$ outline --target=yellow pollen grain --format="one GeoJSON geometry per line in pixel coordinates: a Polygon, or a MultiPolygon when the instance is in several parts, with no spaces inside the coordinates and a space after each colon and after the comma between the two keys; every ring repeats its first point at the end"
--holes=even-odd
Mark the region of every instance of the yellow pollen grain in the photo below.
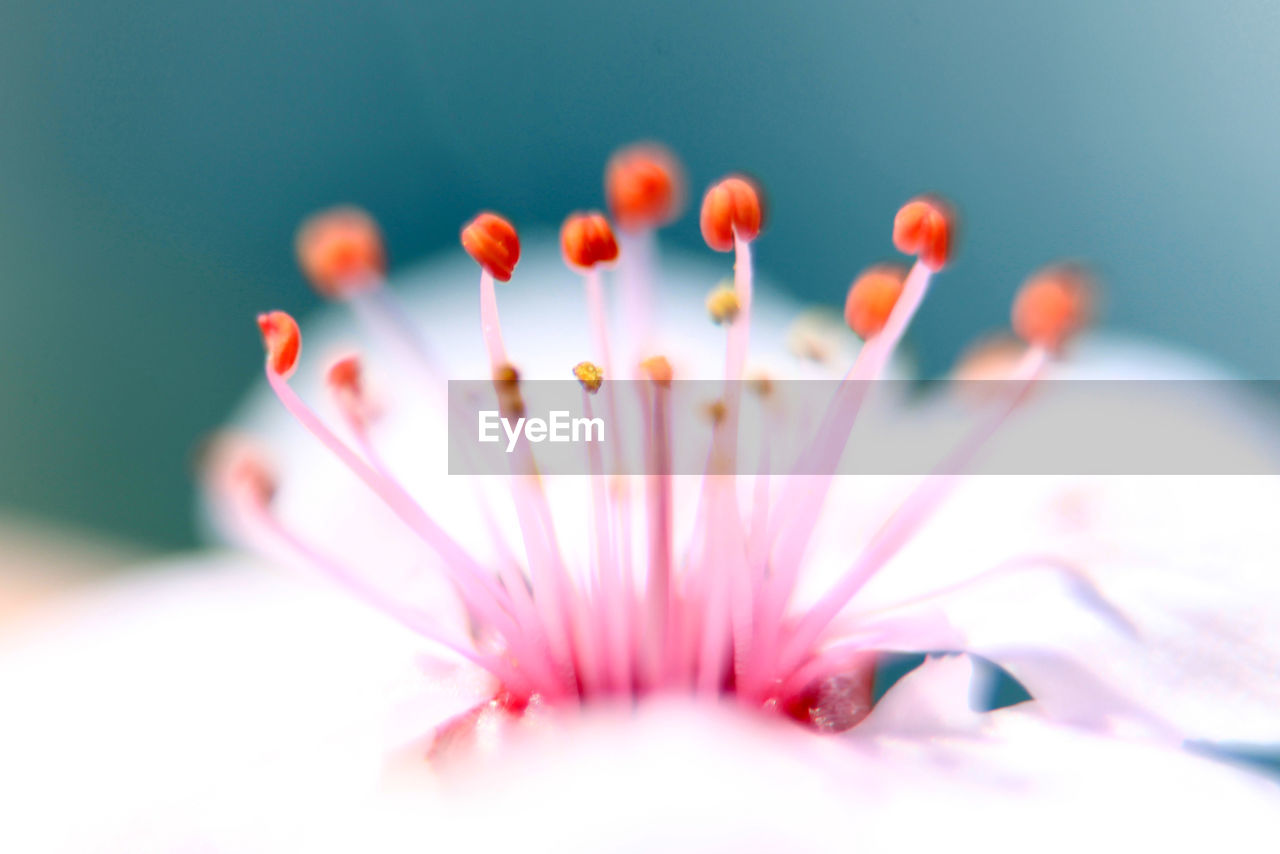
{"type": "Polygon", "coordinates": [[[524,411],[524,402],[519,389],[519,372],[513,364],[505,363],[495,368],[493,374],[494,387],[498,397],[499,408],[505,415],[520,416],[524,411]]]}
{"type": "Polygon", "coordinates": [[[787,332],[787,346],[790,352],[800,358],[821,364],[829,362],[840,351],[840,339],[847,331],[840,316],[825,310],[812,309],[803,313],[794,320],[787,332]]]}
{"type": "Polygon", "coordinates": [[[573,372],[585,391],[594,395],[599,389],[603,380],[603,373],[597,365],[588,361],[583,361],[574,366],[573,372]]]}
{"type": "Polygon", "coordinates": [[[766,373],[762,372],[757,372],[748,377],[749,388],[760,398],[769,398],[774,390],[774,381],[772,377],[766,373]]]}
{"type": "Polygon", "coordinates": [[[722,325],[732,323],[738,315],[740,310],[740,305],[737,294],[732,287],[725,285],[720,285],[709,294],[706,299],[706,308],[713,321],[717,324],[722,325]]]}

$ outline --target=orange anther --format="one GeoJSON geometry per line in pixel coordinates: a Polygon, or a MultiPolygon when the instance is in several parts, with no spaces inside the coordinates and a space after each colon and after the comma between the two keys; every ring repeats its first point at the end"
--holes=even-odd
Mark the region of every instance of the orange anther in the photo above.
{"type": "Polygon", "coordinates": [[[683,204],[684,186],[682,171],[678,162],[667,149],[653,143],[642,143],[622,149],[613,155],[606,166],[605,179],[605,192],[607,205],[618,226],[628,231],[659,227],[672,221],[678,214],[683,204]]]}
{"type": "Polygon", "coordinates": [[[1059,350],[1068,339],[1090,320],[1093,298],[1093,281],[1084,269],[1071,265],[1059,265],[1047,268],[1032,275],[1024,284],[1016,296],[1012,309],[1012,326],[1017,335],[1030,344],[1054,351],[1059,350]]]}
{"type": "Polygon", "coordinates": [[[258,314],[257,319],[267,356],[267,367],[274,373],[286,379],[293,373],[299,356],[301,343],[300,330],[295,320],[288,313],[281,311],[258,314]]]}
{"type": "Polygon", "coordinates": [[[673,369],[667,358],[659,355],[641,361],[640,367],[643,373],[656,384],[662,387],[669,387],[673,377],[673,369]]]}
{"type": "Polygon", "coordinates": [[[735,235],[746,241],[754,240],[759,234],[763,219],[761,194],[753,182],[743,176],[731,176],[712,186],[704,196],[700,221],[702,234],[707,245],[718,251],[731,251],[734,246],[735,235]]]}
{"type": "Polygon", "coordinates": [[[517,232],[510,222],[497,214],[485,212],[477,216],[462,229],[461,242],[468,254],[497,280],[504,282],[509,281],[520,256],[520,246],[517,232]]]}
{"type": "Polygon", "coordinates": [[[297,234],[295,243],[298,262],[303,272],[317,292],[328,298],[339,298],[375,286],[385,276],[386,260],[382,236],[376,223],[365,211],[352,207],[337,207],[318,213],[304,221],[297,234]]]}
{"type": "Polygon", "coordinates": [[[912,200],[902,207],[894,218],[893,241],[896,248],[906,254],[917,255],[923,264],[935,272],[943,268],[951,258],[954,238],[955,216],[950,206],[936,197],[924,196],[912,200]]]}
{"type": "Polygon", "coordinates": [[[907,273],[906,269],[898,265],[883,264],[871,267],[859,275],[848,292],[844,312],[845,321],[858,336],[865,340],[879,333],[885,325],[902,292],[907,273]]]}
{"type": "Polygon", "coordinates": [[[583,270],[589,269],[600,263],[610,263],[617,259],[619,252],[617,243],[610,225],[602,214],[595,212],[572,214],[565,221],[561,230],[562,251],[566,262],[571,266],[583,270]]]}

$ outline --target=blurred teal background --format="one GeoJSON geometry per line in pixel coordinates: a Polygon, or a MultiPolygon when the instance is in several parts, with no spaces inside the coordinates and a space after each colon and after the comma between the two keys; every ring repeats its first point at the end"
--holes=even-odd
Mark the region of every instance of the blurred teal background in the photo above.
{"type": "MultiPolygon", "coordinates": [[[[184,0],[6,0],[0,24],[0,510],[79,523],[166,547],[192,540],[189,453],[198,436],[219,423],[261,365],[252,315],[264,306],[306,311],[315,301],[293,269],[290,238],[301,215],[334,201],[358,201],[382,219],[394,257],[402,262],[455,245],[459,224],[480,206],[498,206],[521,224],[556,223],[568,209],[599,203],[602,164],[615,145],[643,137],[664,139],[685,158],[695,193],[726,170],[747,168],[768,185],[773,220],[757,254],[765,273],[807,299],[836,302],[858,268],[889,253],[889,221],[898,204],[921,189],[936,189],[957,200],[965,216],[963,255],[922,315],[914,338],[930,369],[941,368],[974,333],[1002,324],[1013,287],[1033,266],[1065,254],[1093,260],[1108,281],[1107,321],[1113,327],[1161,336],[1218,355],[1251,376],[1280,377],[1277,201],[1280,197],[1280,5],[1273,0],[1081,0],[1030,4],[1016,0],[780,3],[755,0],[639,3],[184,0]]],[[[700,247],[693,217],[671,231],[677,244],[700,247]]]]}

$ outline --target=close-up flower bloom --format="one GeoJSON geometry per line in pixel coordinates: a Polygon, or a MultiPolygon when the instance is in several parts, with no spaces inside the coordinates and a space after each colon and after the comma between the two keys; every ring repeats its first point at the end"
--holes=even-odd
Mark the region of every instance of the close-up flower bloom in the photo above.
{"type": "Polygon", "coordinates": [[[391,264],[375,219],[354,207],[323,211],[302,225],[295,245],[301,271],[332,306],[302,322],[270,305],[258,318],[266,380],[202,454],[208,525],[220,546],[158,573],[79,593],[20,626],[0,647],[6,686],[1,839],[9,850],[233,851],[254,850],[805,851],[1267,849],[1280,815],[1280,785],[1238,756],[1280,744],[1280,481],[1273,475],[965,474],[983,454],[1064,418],[1051,391],[1057,381],[1175,381],[1160,398],[1123,402],[1106,416],[1127,431],[1188,447],[1211,436],[1274,472],[1276,423],[1241,397],[1214,364],[1168,347],[1088,330],[1102,286],[1081,264],[1052,263],[1009,290],[1009,335],[977,348],[954,368],[955,395],[892,400],[894,433],[944,433],[956,408],[973,416],[921,472],[847,474],[840,469],[872,407],[868,392],[915,373],[901,340],[961,248],[953,205],[925,194],[884,215],[885,246],[908,258],[908,266],[869,259],[842,306],[847,331],[804,312],[754,275],[773,215],[756,180],[736,173],[707,188],[697,216],[708,255],[663,251],[657,231],[681,215],[685,173],[667,150],[645,143],[608,161],[603,212],[570,214],[557,239],[522,235],[506,216],[485,211],[464,225],[453,257],[404,271],[391,264]],[[547,469],[534,441],[511,442],[505,474],[460,474],[449,437],[462,430],[450,380],[484,388],[503,419],[526,414],[538,381],[573,383],[586,411],[601,416],[605,442],[584,446],[582,474],[547,469]],[[800,432],[800,456],[778,467],[748,454],[746,428],[762,424],[775,443],[800,432]],[[834,392],[820,409],[791,407],[783,384],[813,380],[834,392]],[[677,404],[684,380],[713,384],[720,396],[688,411],[677,404]],[[694,473],[673,465],[677,445],[697,446],[706,464],[694,473]],[[995,685],[1019,690],[1019,702],[993,702],[995,685]]]}

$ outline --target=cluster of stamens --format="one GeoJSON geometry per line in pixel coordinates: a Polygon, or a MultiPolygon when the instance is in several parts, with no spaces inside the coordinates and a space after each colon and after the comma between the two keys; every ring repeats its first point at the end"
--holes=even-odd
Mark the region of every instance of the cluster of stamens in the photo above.
{"type": "MultiPolygon", "coordinates": [[[[683,195],[681,172],[669,152],[639,145],[615,155],[606,172],[605,197],[622,242],[603,213],[573,214],[562,225],[561,244],[567,267],[581,275],[594,351],[564,366],[582,385],[585,400],[614,411],[610,380],[625,378],[644,386],[646,451],[654,462],[646,477],[621,476],[603,456],[592,458],[590,567],[570,567],[556,544],[555,509],[539,476],[531,449],[523,447],[507,484],[520,526],[521,563],[485,566],[423,509],[385,463],[367,426],[378,414],[365,398],[358,358],[348,356],[329,367],[328,382],[345,425],[345,439],[300,399],[287,382],[299,362],[301,335],[291,316],[277,310],[260,316],[268,381],[288,411],[421,539],[469,612],[472,634],[458,636],[432,624],[289,528],[272,510],[273,481],[267,465],[246,452],[236,455],[223,482],[242,516],[372,605],[490,672],[516,708],[532,699],[568,703],[670,692],[736,699],[755,708],[779,710],[833,731],[854,725],[870,707],[872,650],[831,635],[833,621],[867,581],[887,563],[944,498],[951,478],[926,478],[868,542],[850,543],[851,565],[813,605],[797,613],[792,600],[833,475],[781,476],[776,493],[762,483],[751,506],[742,507],[737,477],[709,464],[698,501],[698,548],[672,542],[676,498],[669,468],[671,363],[662,352],[613,353],[603,269],[616,265],[625,300],[648,310],[654,285],[650,251],[655,230],[676,218],[683,195]]],[[[941,200],[922,196],[907,203],[893,221],[893,245],[916,260],[911,268],[878,263],[855,279],[843,310],[847,324],[864,342],[809,443],[802,471],[833,471],[859,414],[866,382],[880,378],[936,274],[948,265],[955,246],[955,216],[941,200]]],[[[712,319],[725,328],[724,394],[714,426],[714,458],[732,461],[752,322],[752,246],[764,224],[762,196],[753,180],[733,175],[709,187],[701,206],[700,229],[710,249],[736,253],[732,284],[713,289],[705,304],[712,319]]],[[[316,289],[329,298],[362,303],[384,334],[404,336],[411,352],[428,352],[387,293],[384,246],[371,217],[343,208],[320,214],[302,227],[297,244],[301,267],[316,289]]],[[[957,474],[1088,315],[1088,286],[1082,271],[1063,265],[1032,276],[1013,303],[1013,327],[1027,347],[1007,371],[1012,391],[937,473],[957,474]]],[[[521,377],[503,341],[495,283],[511,281],[521,254],[517,231],[504,217],[486,211],[462,228],[461,244],[480,267],[479,304],[481,332],[498,401],[506,412],[519,410],[521,377]]]]}

